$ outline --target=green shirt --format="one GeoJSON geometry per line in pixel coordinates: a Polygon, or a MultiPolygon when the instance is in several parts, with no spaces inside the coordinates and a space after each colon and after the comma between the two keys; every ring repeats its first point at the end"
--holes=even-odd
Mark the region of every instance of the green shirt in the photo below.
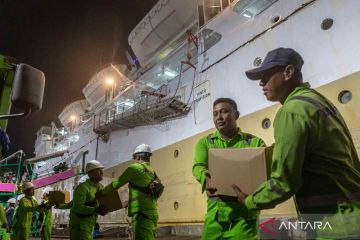
{"type": "MultiPolygon", "coordinates": [[[[261,139],[253,135],[242,132],[239,130],[238,134],[228,141],[224,139],[218,131],[211,134],[200,139],[197,144],[195,150],[195,158],[193,168],[192,167],[193,174],[196,179],[201,185],[203,193],[205,190],[206,178],[205,174],[208,173],[208,150],[211,148],[237,148],[260,147],[265,147],[265,142],[261,139]]],[[[230,202],[216,201],[209,199],[208,202],[208,211],[216,209],[217,215],[219,221],[231,221],[237,219],[245,214],[242,205],[236,202],[230,202]]]]}
{"type": "Polygon", "coordinates": [[[3,207],[1,203],[0,206],[0,227],[1,229],[2,225],[7,224],[7,221],[4,208],[3,207]]]}
{"type": "Polygon", "coordinates": [[[82,219],[87,216],[89,217],[93,217],[97,218],[97,215],[94,208],[98,207],[98,203],[95,198],[95,193],[102,189],[102,185],[99,183],[96,184],[92,182],[91,182],[89,178],[87,181],[78,185],[75,189],[73,194],[73,198],[70,211],[72,215],[71,216],[75,215],[81,219],[82,219]]]}
{"type": "Polygon", "coordinates": [[[15,213],[13,217],[13,228],[26,228],[30,229],[32,221],[33,212],[38,210],[39,208],[37,201],[30,196],[24,196],[20,201],[15,213]]]}
{"type": "Polygon", "coordinates": [[[271,178],[259,187],[257,191],[246,198],[245,205],[250,209],[262,209],[271,208],[296,194],[296,201],[300,212],[305,213],[324,212],[324,205],[336,205],[338,200],[345,198],[348,193],[360,194],[360,162],[350,134],[342,117],[335,108],[335,115],[327,115],[317,106],[307,101],[292,98],[299,96],[313,99],[330,109],[334,108],[332,103],[314,90],[307,83],[298,87],[288,96],[281,109],[277,112],[274,122],[275,149],[273,153],[271,178]]]}
{"type": "MultiPolygon", "coordinates": [[[[40,211],[43,215],[43,220],[41,226],[42,228],[46,227],[50,227],[51,229],[52,223],[52,208],[48,209],[43,209],[40,211]]],[[[48,205],[48,201],[46,200],[44,200],[42,204],[46,205],[47,203],[48,205]]]]}
{"type": "MultiPolygon", "coordinates": [[[[117,179],[112,181],[109,185],[105,187],[103,191],[105,194],[119,188],[127,183],[132,183],[136,185],[141,187],[145,187],[149,185],[154,179],[154,171],[151,166],[149,162],[145,162],[141,163],[134,163],[129,166],[117,179]]],[[[140,191],[129,186],[129,202],[128,215],[131,216],[136,213],[140,212],[148,216],[152,216],[156,217],[158,215],[157,210],[157,200],[145,194],[140,191]]]]}

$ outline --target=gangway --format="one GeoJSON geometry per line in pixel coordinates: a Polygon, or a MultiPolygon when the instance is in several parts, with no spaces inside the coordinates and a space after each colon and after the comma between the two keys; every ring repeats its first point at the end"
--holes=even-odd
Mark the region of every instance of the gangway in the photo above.
{"type": "Polygon", "coordinates": [[[22,160],[25,155],[25,153],[20,148],[20,150],[1,160],[0,161],[0,168],[3,169],[14,169],[15,167],[15,179],[10,178],[7,182],[1,182],[0,185],[0,193],[1,201],[6,200],[11,197],[15,197],[17,195],[16,190],[17,190],[16,186],[21,183],[21,174],[22,160]],[[11,161],[15,159],[17,160],[15,161],[11,161]]]}

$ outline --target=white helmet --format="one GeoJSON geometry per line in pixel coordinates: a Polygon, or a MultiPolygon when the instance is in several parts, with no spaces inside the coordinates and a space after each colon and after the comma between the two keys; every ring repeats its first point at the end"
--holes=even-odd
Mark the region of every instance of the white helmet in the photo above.
{"type": "Polygon", "coordinates": [[[44,194],[45,194],[49,195],[49,191],[50,192],[55,190],[51,187],[47,187],[43,189],[42,192],[44,194]]]}
{"type": "Polygon", "coordinates": [[[34,187],[33,183],[29,182],[30,181],[25,181],[24,183],[23,181],[22,187],[22,191],[25,191],[31,188],[35,188],[34,187]]]}
{"type": "Polygon", "coordinates": [[[14,204],[16,204],[16,199],[15,198],[11,198],[9,199],[8,199],[7,203],[14,204]]]}
{"type": "Polygon", "coordinates": [[[85,172],[87,173],[91,171],[99,168],[103,169],[104,167],[99,161],[95,160],[93,160],[89,161],[86,165],[85,172]]]}
{"type": "Polygon", "coordinates": [[[150,154],[152,153],[150,145],[146,144],[140,144],[140,145],[136,147],[134,152],[133,155],[140,153],[150,153],[150,154]]]}

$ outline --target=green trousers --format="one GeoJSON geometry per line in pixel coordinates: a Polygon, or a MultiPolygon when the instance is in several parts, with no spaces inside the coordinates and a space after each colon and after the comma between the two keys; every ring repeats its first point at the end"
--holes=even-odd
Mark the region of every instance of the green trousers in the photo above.
{"type": "Polygon", "coordinates": [[[93,238],[92,239],[93,226],[90,228],[89,226],[83,225],[79,223],[78,225],[70,225],[70,239],[73,240],[92,240],[93,238]]]}
{"type": "Polygon", "coordinates": [[[158,218],[157,216],[147,216],[143,214],[139,213],[137,213],[132,216],[132,223],[131,221],[133,235],[133,239],[136,240],[151,240],[155,239],[155,234],[157,226],[157,222],[158,218]]]}
{"type": "Polygon", "coordinates": [[[0,239],[5,240],[10,240],[10,233],[8,233],[7,234],[6,229],[2,228],[0,228],[0,239]]]}
{"type": "Polygon", "coordinates": [[[228,203],[222,202],[217,204],[213,201],[208,202],[208,207],[204,223],[204,227],[201,239],[204,240],[251,240],[255,240],[259,239],[258,235],[257,218],[257,213],[253,213],[247,210],[246,207],[242,206],[237,203],[228,203]]]}
{"type": "Polygon", "coordinates": [[[92,240],[92,234],[97,218],[97,216],[95,215],[88,217],[81,218],[77,216],[73,213],[71,211],[70,216],[70,220],[69,224],[70,232],[70,239],[73,240],[92,240]]]}
{"type": "Polygon", "coordinates": [[[14,233],[14,239],[17,240],[29,240],[30,238],[30,228],[15,228],[13,229],[14,233]]]}
{"type": "Polygon", "coordinates": [[[52,225],[49,226],[45,225],[44,224],[41,234],[41,240],[49,240],[51,239],[51,235],[52,225]]]}

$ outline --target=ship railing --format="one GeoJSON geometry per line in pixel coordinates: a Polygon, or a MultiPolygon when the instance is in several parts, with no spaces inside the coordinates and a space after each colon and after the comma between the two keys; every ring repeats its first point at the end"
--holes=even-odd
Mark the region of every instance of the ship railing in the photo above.
{"type": "Polygon", "coordinates": [[[175,93],[169,94],[167,85],[164,85],[155,91],[142,91],[140,97],[134,100],[134,105],[126,110],[124,105],[123,107],[123,111],[119,110],[118,106],[113,106],[110,108],[105,110],[94,116],[94,124],[93,126],[94,132],[101,134],[109,132],[115,129],[121,128],[125,129],[139,126],[160,124],[167,120],[178,116],[183,115],[187,112],[186,104],[179,99],[179,96],[175,95],[177,91],[176,89],[175,93]]]}

